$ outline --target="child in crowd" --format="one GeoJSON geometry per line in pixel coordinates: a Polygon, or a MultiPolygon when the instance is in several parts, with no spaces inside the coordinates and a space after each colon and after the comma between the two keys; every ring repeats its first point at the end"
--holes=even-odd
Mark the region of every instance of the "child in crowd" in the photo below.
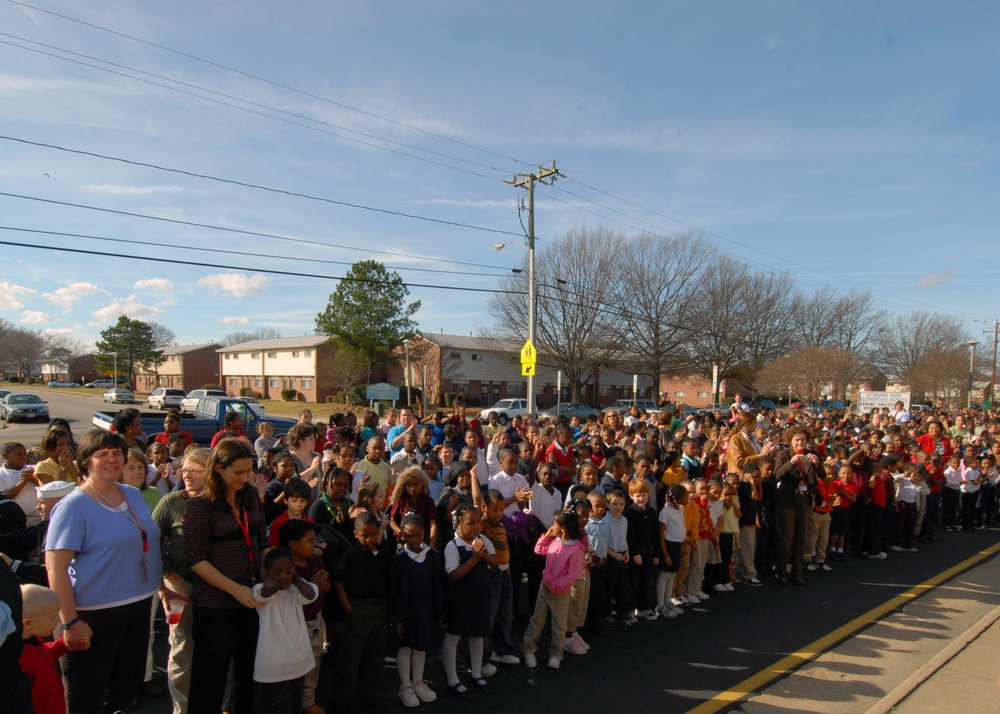
{"type": "Polygon", "coordinates": [[[853,471],[849,465],[844,464],[838,468],[838,479],[834,485],[834,508],[831,514],[830,530],[833,543],[833,550],[831,558],[838,561],[844,561],[844,552],[851,529],[851,508],[859,495],[859,488],[855,480],[853,471]]]}
{"type": "Polygon", "coordinates": [[[633,623],[628,617],[627,607],[630,599],[628,568],[630,557],[628,549],[628,522],[623,515],[626,505],[626,497],[621,490],[613,490],[608,495],[608,511],[602,520],[608,531],[607,562],[607,573],[605,585],[605,599],[603,607],[604,623],[610,626],[622,625],[627,629],[632,629],[633,623]],[[612,616],[612,603],[617,611],[617,617],[612,616]]]}
{"type": "Polygon", "coordinates": [[[435,503],[428,494],[428,478],[419,466],[412,466],[400,474],[397,480],[391,500],[390,526],[397,537],[401,531],[401,522],[404,516],[413,514],[421,518],[424,524],[424,530],[431,543],[437,543],[437,516],[435,503]]]}
{"type": "Polygon", "coordinates": [[[120,479],[121,483],[140,489],[142,493],[143,499],[152,512],[161,497],[160,491],[150,486],[147,481],[147,471],[149,463],[143,451],[137,447],[129,448],[127,459],[120,479]]]}
{"type": "Polygon", "coordinates": [[[546,563],[536,605],[522,644],[525,664],[529,669],[537,668],[537,642],[548,618],[551,613],[551,628],[549,668],[559,669],[562,659],[570,600],[570,588],[580,574],[586,547],[581,541],[581,531],[579,518],[575,511],[570,512],[564,511],[557,515],[553,525],[536,543],[535,552],[546,557],[546,563]]]}
{"type": "Polygon", "coordinates": [[[352,478],[350,472],[334,465],[326,471],[321,482],[321,496],[310,506],[307,517],[317,524],[327,524],[350,541],[353,536],[353,518],[351,514],[352,506],[347,496],[351,486],[352,478]]]}
{"type": "Polygon", "coordinates": [[[376,514],[368,510],[358,513],[355,519],[355,535],[357,542],[341,559],[334,574],[334,587],[345,613],[344,632],[334,678],[338,711],[347,711],[357,698],[372,711],[384,711],[382,673],[387,648],[389,575],[393,554],[389,548],[383,547],[379,520],[376,514]]]}
{"type": "Polygon", "coordinates": [[[403,448],[391,456],[390,463],[391,469],[395,474],[399,474],[408,469],[415,466],[420,467],[423,461],[423,455],[418,449],[418,439],[416,433],[411,432],[403,435],[403,448]]]}
{"type": "Polygon", "coordinates": [[[454,537],[455,531],[452,515],[456,508],[461,504],[473,505],[473,498],[471,488],[472,475],[469,462],[459,460],[453,462],[446,480],[446,484],[436,504],[440,534],[439,542],[442,548],[454,537]]]}
{"type": "Polygon", "coordinates": [[[920,469],[916,464],[910,463],[904,467],[904,471],[894,480],[895,496],[894,503],[896,511],[896,531],[893,535],[893,544],[890,549],[898,552],[905,549],[911,552],[918,552],[915,543],[922,477],[920,469]]]}
{"type": "Polygon", "coordinates": [[[356,505],[352,510],[355,520],[360,513],[367,512],[375,516],[379,525],[379,534],[380,542],[391,552],[395,552],[395,541],[394,534],[390,526],[388,511],[380,506],[384,501],[384,495],[382,487],[378,483],[368,482],[361,486],[358,493],[358,500],[356,505]]]}
{"type": "Polygon", "coordinates": [[[600,487],[606,496],[612,491],[616,490],[624,493],[625,486],[625,482],[628,472],[628,468],[623,456],[616,455],[607,459],[605,463],[605,467],[606,471],[600,482],[600,487]]]}
{"type": "Polygon", "coordinates": [[[1000,475],[997,465],[996,458],[993,454],[988,454],[981,459],[981,469],[982,481],[976,506],[976,528],[985,525],[991,525],[997,510],[995,493],[1000,475]]]}
{"type": "Polygon", "coordinates": [[[564,642],[564,650],[576,654],[585,654],[591,648],[578,632],[585,624],[589,605],[590,583],[589,572],[593,559],[593,553],[585,527],[589,520],[591,508],[589,501],[585,497],[572,501],[567,508],[567,512],[575,510],[581,527],[581,541],[585,547],[584,557],[579,575],[570,588],[570,605],[564,642]]]}
{"type": "Polygon", "coordinates": [[[40,484],[48,483],[55,480],[75,483],[79,483],[81,477],[76,465],[73,446],[68,432],[55,428],[50,428],[43,437],[41,444],[42,450],[46,458],[35,465],[35,474],[40,484]]]}
{"type": "Polygon", "coordinates": [[[971,531],[975,529],[975,508],[982,479],[979,469],[979,461],[978,456],[971,452],[966,454],[960,482],[961,490],[961,512],[962,516],[961,527],[963,531],[971,531]]]}
{"type": "Polygon", "coordinates": [[[146,450],[146,457],[149,463],[147,479],[149,486],[156,488],[162,496],[168,494],[177,488],[178,480],[174,475],[167,445],[160,442],[153,441],[146,450]]]}
{"type": "Polygon", "coordinates": [[[959,530],[956,524],[956,516],[961,490],[962,471],[961,466],[961,457],[957,454],[953,454],[949,459],[947,467],[944,471],[945,482],[942,491],[941,507],[942,511],[942,527],[947,531],[959,530]]]}
{"type": "Polygon", "coordinates": [[[304,677],[302,704],[304,714],[322,714],[322,708],[317,706],[315,692],[319,677],[320,660],[324,651],[325,624],[322,613],[325,604],[324,599],[332,586],[321,557],[315,553],[316,541],[316,534],[312,524],[307,521],[297,519],[288,521],[281,526],[279,533],[280,547],[288,550],[292,557],[296,572],[301,579],[315,584],[319,592],[316,600],[303,606],[305,621],[314,660],[314,666],[304,677]]]}
{"type": "Polygon", "coordinates": [[[528,511],[537,518],[546,529],[552,526],[555,514],[561,510],[563,494],[555,488],[555,469],[551,463],[545,462],[538,465],[536,473],[538,481],[531,488],[528,511]]]}
{"type": "Polygon", "coordinates": [[[499,567],[499,562],[491,541],[481,536],[482,526],[479,510],[475,506],[462,503],[454,510],[455,536],[444,549],[445,570],[448,576],[447,631],[442,648],[442,657],[450,693],[461,699],[472,699],[476,694],[459,680],[457,669],[457,647],[462,636],[468,637],[472,683],[483,695],[493,692],[482,674],[484,639],[490,632],[489,610],[490,598],[490,567],[499,567]]]}
{"type": "Polygon", "coordinates": [[[683,609],[671,601],[671,596],[674,590],[674,582],[680,565],[682,548],[687,537],[687,529],[685,519],[685,509],[689,500],[688,492],[681,484],[675,484],[668,489],[665,495],[665,504],[661,510],[658,518],[661,556],[659,562],[659,572],[656,584],[656,592],[657,612],[660,616],[672,619],[683,613],[683,609]]]}
{"type": "MultiPolygon", "coordinates": [[[[736,574],[744,584],[756,587],[761,585],[756,569],[757,525],[760,503],[762,499],[762,488],[759,468],[756,464],[748,463],[744,468],[738,482],[736,495],[740,505],[739,530],[739,548],[736,554],[736,574]]],[[[740,474],[729,473],[730,479],[740,474]]]]}
{"type": "MultiPolygon", "coordinates": [[[[706,572],[706,577],[711,584],[713,590],[718,593],[732,591],[733,587],[729,582],[728,565],[724,558],[724,553],[722,549],[722,528],[725,511],[725,503],[722,498],[723,485],[718,481],[714,479],[708,481],[707,501],[710,521],[714,530],[715,539],[714,556],[706,562],[710,566],[706,572]]],[[[728,554],[731,559],[732,551],[732,542],[729,543],[728,554]]]]}
{"type": "Polygon", "coordinates": [[[658,547],[658,532],[657,513],[649,504],[650,483],[644,478],[629,481],[629,493],[632,503],[622,512],[628,522],[627,533],[627,548],[631,557],[628,566],[629,590],[629,600],[626,608],[627,618],[641,617],[651,621],[657,619],[653,598],[653,578],[658,547]]]}
{"type": "Polygon", "coordinates": [[[587,498],[590,505],[590,514],[584,527],[591,556],[591,560],[589,572],[590,590],[588,597],[586,623],[589,633],[595,635],[601,635],[599,621],[605,601],[605,592],[607,573],[608,545],[609,533],[607,525],[602,521],[607,511],[607,501],[603,493],[591,492],[587,498]]]}
{"type": "MultiPolygon", "coordinates": [[[[30,682],[33,710],[37,714],[65,714],[67,710],[63,684],[56,667],[57,660],[69,651],[62,637],[52,642],[43,641],[54,633],[55,626],[59,623],[60,597],[55,591],[38,585],[28,584],[21,586],[23,602],[22,616],[24,645],[20,658],[20,667],[30,682]]],[[[89,649],[89,642],[82,649],[89,649]]]]}
{"type": "Polygon", "coordinates": [[[422,466],[424,472],[428,479],[428,494],[436,504],[444,487],[442,463],[438,456],[431,454],[424,458],[422,466]]]}
{"type": "Polygon", "coordinates": [[[285,511],[286,507],[284,491],[285,484],[296,475],[294,458],[288,451],[281,451],[273,460],[274,477],[265,487],[264,510],[266,521],[272,522],[285,511]]]}
{"type": "Polygon", "coordinates": [[[826,552],[829,544],[830,526],[836,489],[835,483],[836,471],[832,464],[824,464],[824,478],[817,482],[818,499],[814,503],[806,535],[804,554],[804,560],[807,571],[831,571],[832,567],[826,561],[826,552]]]}
{"type": "Polygon", "coordinates": [[[883,516],[886,503],[886,493],[885,482],[882,477],[884,468],[881,462],[873,459],[870,463],[870,475],[868,483],[868,489],[871,502],[866,510],[867,521],[864,533],[865,541],[865,551],[870,559],[884,559],[888,556],[883,549],[883,516]]]}
{"type": "Polygon", "coordinates": [[[287,549],[275,547],[266,553],[262,566],[262,581],[253,587],[253,598],[262,605],[257,608],[260,622],[254,672],[256,711],[262,714],[301,714],[304,676],[315,667],[303,607],[317,599],[319,590],[316,585],[305,580],[297,573],[292,555],[287,549]]]}
{"type": "Polygon", "coordinates": [[[720,556],[724,570],[724,585],[726,590],[730,592],[734,590],[733,584],[741,581],[734,574],[734,553],[738,552],[740,529],[739,522],[742,514],[741,505],[737,492],[739,477],[735,474],[731,477],[727,476],[727,480],[722,486],[721,500],[724,507],[719,537],[720,543],[720,556]]]}
{"type": "Polygon", "coordinates": [[[37,488],[40,484],[34,466],[27,466],[27,451],[24,445],[16,442],[4,442],[0,450],[4,465],[0,469],[0,497],[14,501],[24,513],[27,527],[37,525],[41,519],[38,510],[37,488]]]}
{"type": "Polygon", "coordinates": [[[688,582],[691,578],[691,572],[700,553],[700,538],[699,533],[700,507],[695,497],[696,489],[694,482],[685,479],[680,485],[684,487],[689,497],[684,507],[685,525],[687,532],[681,554],[681,561],[675,581],[674,598],[671,603],[678,606],[691,605],[700,603],[701,599],[688,590],[688,582]]]}
{"type": "MultiPolygon", "coordinates": [[[[390,492],[389,490],[392,483],[392,470],[389,464],[383,460],[386,448],[385,440],[381,437],[376,435],[368,440],[366,448],[366,456],[355,464],[354,469],[355,478],[352,487],[351,499],[358,504],[358,493],[363,483],[372,482],[381,486],[383,496],[390,492]]],[[[383,508],[387,503],[381,503],[378,508],[383,508]]]]}
{"type": "Polygon", "coordinates": [[[284,485],[283,493],[286,506],[286,510],[273,521],[271,522],[268,540],[272,547],[277,547],[279,543],[279,532],[284,523],[292,519],[304,520],[311,524],[314,522],[306,514],[310,505],[313,490],[308,483],[298,478],[290,478],[284,485]]]}
{"type": "Polygon", "coordinates": [[[400,537],[405,547],[393,558],[390,579],[390,620],[400,645],[396,656],[400,682],[399,696],[404,706],[411,708],[437,700],[437,696],[423,677],[427,653],[434,648],[436,631],[440,626],[444,613],[440,574],[442,567],[441,556],[424,541],[426,536],[423,520],[414,514],[408,514],[402,519],[400,537]]]}

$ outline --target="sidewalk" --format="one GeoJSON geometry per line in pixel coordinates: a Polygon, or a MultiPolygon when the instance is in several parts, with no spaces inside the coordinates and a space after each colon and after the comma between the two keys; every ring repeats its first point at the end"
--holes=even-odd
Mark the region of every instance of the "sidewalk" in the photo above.
{"type": "MultiPolygon", "coordinates": [[[[940,586],[840,644],[737,706],[733,710],[750,714],[771,714],[782,711],[811,712],[826,714],[854,714],[867,711],[873,714],[886,712],[902,701],[898,710],[912,713],[954,710],[960,703],[964,712],[1000,711],[1000,692],[996,691],[1000,660],[994,656],[1000,646],[1000,557],[994,557],[940,586]]],[[[817,614],[821,616],[823,602],[817,602],[817,614]]]]}

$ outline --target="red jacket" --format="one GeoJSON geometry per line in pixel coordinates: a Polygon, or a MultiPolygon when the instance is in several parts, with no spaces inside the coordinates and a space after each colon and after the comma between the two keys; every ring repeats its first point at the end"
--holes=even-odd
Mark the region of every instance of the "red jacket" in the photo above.
{"type": "Polygon", "coordinates": [[[55,663],[58,658],[67,653],[68,649],[62,638],[50,643],[45,643],[39,637],[24,640],[24,646],[20,661],[21,670],[28,676],[31,683],[32,697],[35,714],[65,714],[67,709],[62,681],[57,672],[55,663]]]}
{"type": "MultiPolygon", "coordinates": [[[[935,442],[933,438],[930,434],[922,434],[917,437],[917,441],[922,450],[932,455],[935,455],[935,442]]],[[[942,435],[942,441],[943,451],[942,458],[943,464],[947,462],[953,451],[949,439],[942,435]]]]}

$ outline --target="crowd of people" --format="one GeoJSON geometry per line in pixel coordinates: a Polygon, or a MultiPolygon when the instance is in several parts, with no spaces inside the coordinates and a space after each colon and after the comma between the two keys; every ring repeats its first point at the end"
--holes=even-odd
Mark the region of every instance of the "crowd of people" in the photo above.
{"type": "Polygon", "coordinates": [[[164,694],[153,676],[152,631],[159,613],[170,627],[167,685],[174,712],[283,712],[287,714],[385,710],[387,657],[395,659],[400,703],[411,708],[438,699],[426,673],[427,661],[440,653],[446,693],[462,700],[488,694],[498,665],[560,669],[566,653],[583,656],[607,627],[629,631],[643,622],[677,618],[702,601],[768,580],[805,586],[809,573],[834,570],[847,557],[883,560],[892,552],[906,558],[945,531],[974,530],[996,519],[1000,422],[991,411],[912,413],[901,404],[864,415],[752,409],[738,398],[728,413],[608,412],[593,418],[479,423],[459,402],[449,416],[437,411],[422,421],[406,406],[385,415],[334,414],[322,425],[305,409],[287,435],[276,436],[266,423],[255,440],[231,427],[217,434],[210,449],[194,444],[175,413],[165,416],[164,432],[144,437],[136,410],[122,410],[111,431],[93,430],[77,438],[65,421],[55,420],[37,448],[9,441],[0,446],[0,695],[11,712],[127,712],[141,697],[164,694]],[[547,656],[539,658],[540,639],[548,635],[547,656]]]}

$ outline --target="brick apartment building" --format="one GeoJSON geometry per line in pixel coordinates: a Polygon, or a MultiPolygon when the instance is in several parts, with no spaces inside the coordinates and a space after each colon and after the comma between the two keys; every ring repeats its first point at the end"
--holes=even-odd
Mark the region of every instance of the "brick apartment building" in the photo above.
{"type": "Polygon", "coordinates": [[[135,390],[148,393],[157,387],[177,387],[188,391],[199,388],[207,384],[218,384],[220,379],[219,367],[216,351],[221,345],[215,343],[170,346],[163,349],[165,361],[157,366],[145,365],[136,376],[135,390]]]}

